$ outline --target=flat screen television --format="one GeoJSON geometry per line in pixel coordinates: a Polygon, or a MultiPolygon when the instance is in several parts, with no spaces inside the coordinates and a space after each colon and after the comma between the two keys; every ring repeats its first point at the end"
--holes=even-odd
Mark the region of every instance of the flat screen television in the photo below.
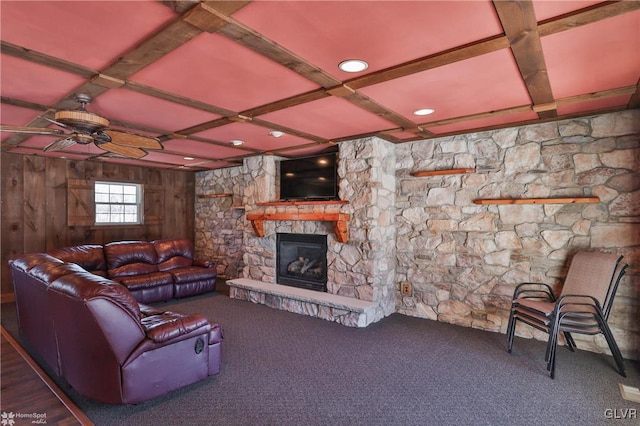
{"type": "Polygon", "coordinates": [[[329,153],[294,159],[280,161],[280,200],[338,200],[337,154],[336,151],[329,153]]]}

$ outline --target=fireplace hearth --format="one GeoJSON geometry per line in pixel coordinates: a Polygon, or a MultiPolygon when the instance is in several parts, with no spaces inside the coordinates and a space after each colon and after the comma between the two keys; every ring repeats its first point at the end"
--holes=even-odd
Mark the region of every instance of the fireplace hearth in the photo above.
{"type": "Polygon", "coordinates": [[[327,274],[327,236],[314,234],[300,234],[278,233],[276,238],[277,246],[276,260],[277,264],[276,273],[276,279],[278,284],[286,285],[318,291],[326,292],[327,274]]]}

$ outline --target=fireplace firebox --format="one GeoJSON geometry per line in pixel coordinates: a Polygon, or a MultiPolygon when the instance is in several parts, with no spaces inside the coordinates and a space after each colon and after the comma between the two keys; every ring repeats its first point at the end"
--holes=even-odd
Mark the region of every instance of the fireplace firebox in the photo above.
{"type": "Polygon", "coordinates": [[[276,239],[277,245],[276,260],[277,264],[276,277],[278,284],[286,285],[318,291],[327,292],[327,236],[314,234],[300,234],[278,233],[276,239]]]}

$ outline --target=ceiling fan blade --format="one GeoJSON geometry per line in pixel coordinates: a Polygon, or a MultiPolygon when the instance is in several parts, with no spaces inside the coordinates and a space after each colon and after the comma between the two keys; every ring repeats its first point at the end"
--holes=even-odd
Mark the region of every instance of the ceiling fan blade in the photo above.
{"type": "Polygon", "coordinates": [[[138,148],[119,145],[109,142],[104,142],[95,144],[101,149],[123,156],[133,158],[139,158],[144,157],[148,153],[138,148]]]}
{"type": "Polygon", "coordinates": [[[52,129],[36,127],[22,126],[4,125],[0,125],[0,132],[8,132],[28,134],[49,135],[61,135],[65,133],[60,130],[56,129],[52,129]]]}
{"type": "Polygon", "coordinates": [[[162,145],[158,140],[158,139],[124,131],[114,130],[108,129],[101,132],[108,135],[112,143],[119,145],[138,148],[159,150],[164,149],[162,145]]]}
{"type": "Polygon", "coordinates": [[[75,144],[76,142],[72,135],[71,137],[66,138],[57,140],[51,143],[45,147],[44,146],[43,151],[60,151],[65,149],[75,144]]]}
{"type": "Polygon", "coordinates": [[[72,130],[73,129],[69,126],[65,124],[55,120],[42,116],[41,118],[45,119],[46,120],[63,128],[72,130]]]}

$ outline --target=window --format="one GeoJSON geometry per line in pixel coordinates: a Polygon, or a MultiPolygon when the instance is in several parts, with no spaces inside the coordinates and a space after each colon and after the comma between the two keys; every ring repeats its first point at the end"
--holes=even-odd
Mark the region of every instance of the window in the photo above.
{"type": "Polygon", "coordinates": [[[107,182],[95,182],[94,190],[95,214],[95,223],[100,225],[113,224],[142,224],[142,186],[138,184],[107,182]]]}

